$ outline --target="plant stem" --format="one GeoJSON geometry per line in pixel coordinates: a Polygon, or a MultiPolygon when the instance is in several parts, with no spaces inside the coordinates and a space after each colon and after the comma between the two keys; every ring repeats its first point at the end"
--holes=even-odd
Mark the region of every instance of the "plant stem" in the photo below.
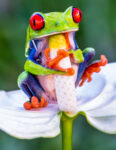
{"type": "Polygon", "coordinates": [[[62,150],[72,150],[72,138],[73,124],[73,119],[71,119],[67,117],[62,114],[61,122],[62,134],[62,150]]]}

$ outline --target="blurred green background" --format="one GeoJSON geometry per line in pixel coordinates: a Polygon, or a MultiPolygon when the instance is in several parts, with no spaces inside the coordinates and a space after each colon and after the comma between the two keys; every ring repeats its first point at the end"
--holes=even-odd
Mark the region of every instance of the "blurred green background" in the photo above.
{"type": "MultiPolygon", "coordinates": [[[[26,35],[26,30],[29,22],[29,18],[31,14],[35,11],[49,12],[54,11],[64,11],[68,7],[72,5],[81,9],[83,13],[83,19],[80,24],[80,31],[77,32],[76,37],[79,47],[82,49],[89,46],[96,48],[96,59],[98,59],[100,54],[105,54],[108,58],[110,63],[111,62],[116,60],[116,49],[115,51],[116,43],[116,0],[56,0],[35,0],[31,1],[27,0],[0,0],[0,89],[9,90],[18,89],[16,81],[19,74],[23,71],[23,67],[25,60],[24,52],[26,35]]],[[[86,123],[85,118],[81,116],[75,121],[74,125],[73,146],[73,150],[116,150],[116,135],[109,135],[102,133],[91,127],[86,123]]],[[[48,149],[49,150],[61,150],[61,136],[51,139],[44,139],[24,140],[20,140],[13,138],[1,131],[0,132],[0,150],[44,150],[48,149]]]]}

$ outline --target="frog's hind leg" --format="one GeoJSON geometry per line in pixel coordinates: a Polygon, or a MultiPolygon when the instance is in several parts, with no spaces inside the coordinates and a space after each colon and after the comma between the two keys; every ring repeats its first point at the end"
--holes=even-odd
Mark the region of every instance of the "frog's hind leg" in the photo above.
{"type": "Polygon", "coordinates": [[[31,97],[36,95],[35,94],[31,89],[30,86],[29,81],[31,81],[30,76],[29,78],[29,73],[25,71],[21,73],[18,78],[18,82],[17,80],[19,88],[28,96],[29,100],[31,100],[31,97]]]}
{"type": "Polygon", "coordinates": [[[32,103],[33,106],[31,107],[38,107],[42,105],[43,105],[43,101],[46,105],[46,102],[44,98],[43,100],[43,95],[45,95],[45,93],[42,87],[38,81],[35,76],[25,71],[19,75],[18,80],[18,85],[21,90],[28,96],[30,103],[32,103]]]}

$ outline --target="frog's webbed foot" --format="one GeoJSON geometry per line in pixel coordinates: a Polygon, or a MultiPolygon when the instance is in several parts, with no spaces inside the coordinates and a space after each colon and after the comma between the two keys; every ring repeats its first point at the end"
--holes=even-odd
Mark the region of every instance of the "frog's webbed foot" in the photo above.
{"type": "Polygon", "coordinates": [[[41,97],[41,101],[39,103],[39,99],[35,96],[32,96],[31,101],[29,102],[25,102],[24,104],[24,108],[27,110],[31,110],[33,108],[39,108],[46,107],[48,104],[44,97],[41,97]]]}
{"type": "Polygon", "coordinates": [[[54,59],[51,59],[49,55],[50,53],[50,49],[48,48],[46,48],[44,52],[44,53],[46,57],[46,61],[47,67],[51,67],[51,68],[59,63],[60,61],[61,60],[66,57],[69,56],[68,52],[63,49],[58,50],[57,55],[54,59]]]}
{"type": "Polygon", "coordinates": [[[68,75],[73,75],[74,73],[74,72],[73,68],[69,68],[65,69],[59,66],[59,62],[64,58],[69,56],[69,53],[63,49],[58,50],[57,55],[54,59],[51,59],[49,55],[50,53],[50,49],[48,48],[46,49],[45,49],[44,53],[46,57],[46,61],[47,67],[53,69],[61,71],[65,71],[67,74],[68,75]]]}
{"type": "Polygon", "coordinates": [[[101,66],[105,66],[106,65],[108,61],[106,57],[103,55],[101,55],[100,61],[96,62],[95,62],[87,67],[84,72],[81,79],[79,86],[82,86],[87,79],[89,83],[92,79],[91,77],[94,72],[98,73],[98,71],[99,73],[101,69],[100,68],[101,66]]]}

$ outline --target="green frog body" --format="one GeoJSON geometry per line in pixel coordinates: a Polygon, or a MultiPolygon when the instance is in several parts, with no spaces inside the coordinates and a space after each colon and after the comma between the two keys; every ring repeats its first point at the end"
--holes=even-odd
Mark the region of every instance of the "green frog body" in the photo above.
{"type": "MultiPolygon", "coordinates": [[[[82,12],[77,8],[71,6],[63,12],[55,12],[47,13],[35,12],[30,18],[30,22],[27,31],[27,35],[26,46],[25,55],[27,59],[25,63],[24,68],[25,71],[19,75],[18,80],[18,86],[25,92],[29,99],[30,103],[34,101],[34,102],[38,99],[39,103],[42,103],[41,107],[46,105],[46,101],[49,102],[56,103],[56,96],[54,86],[53,76],[57,74],[62,75],[67,75],[67,71],[63,71],[59,69],[55,69],[51,68],[46,65],[46,59],[45,50],[50,48],[49,47],[49,37],[56,34],[61,34],[65,35],[68,47],[67,50],[68,54],[69,54],[72,66],[75,72],[74,77],[75,82],[75,86],[78,86],[81,81],[84,74],[85,74],[85,70],[87,70],[88,64],[95,54],[95,50],[92,48],[87,48],[84,50],[79,49],[78,45],[75,39],[75,32],[79,30],[79,24],[82,18],[82,12]]],[[[39,105],[33,105],[33,107],[39,107],[39,105]]],[[[98,67],[100,66],[99,64],[98,67]]]]}

